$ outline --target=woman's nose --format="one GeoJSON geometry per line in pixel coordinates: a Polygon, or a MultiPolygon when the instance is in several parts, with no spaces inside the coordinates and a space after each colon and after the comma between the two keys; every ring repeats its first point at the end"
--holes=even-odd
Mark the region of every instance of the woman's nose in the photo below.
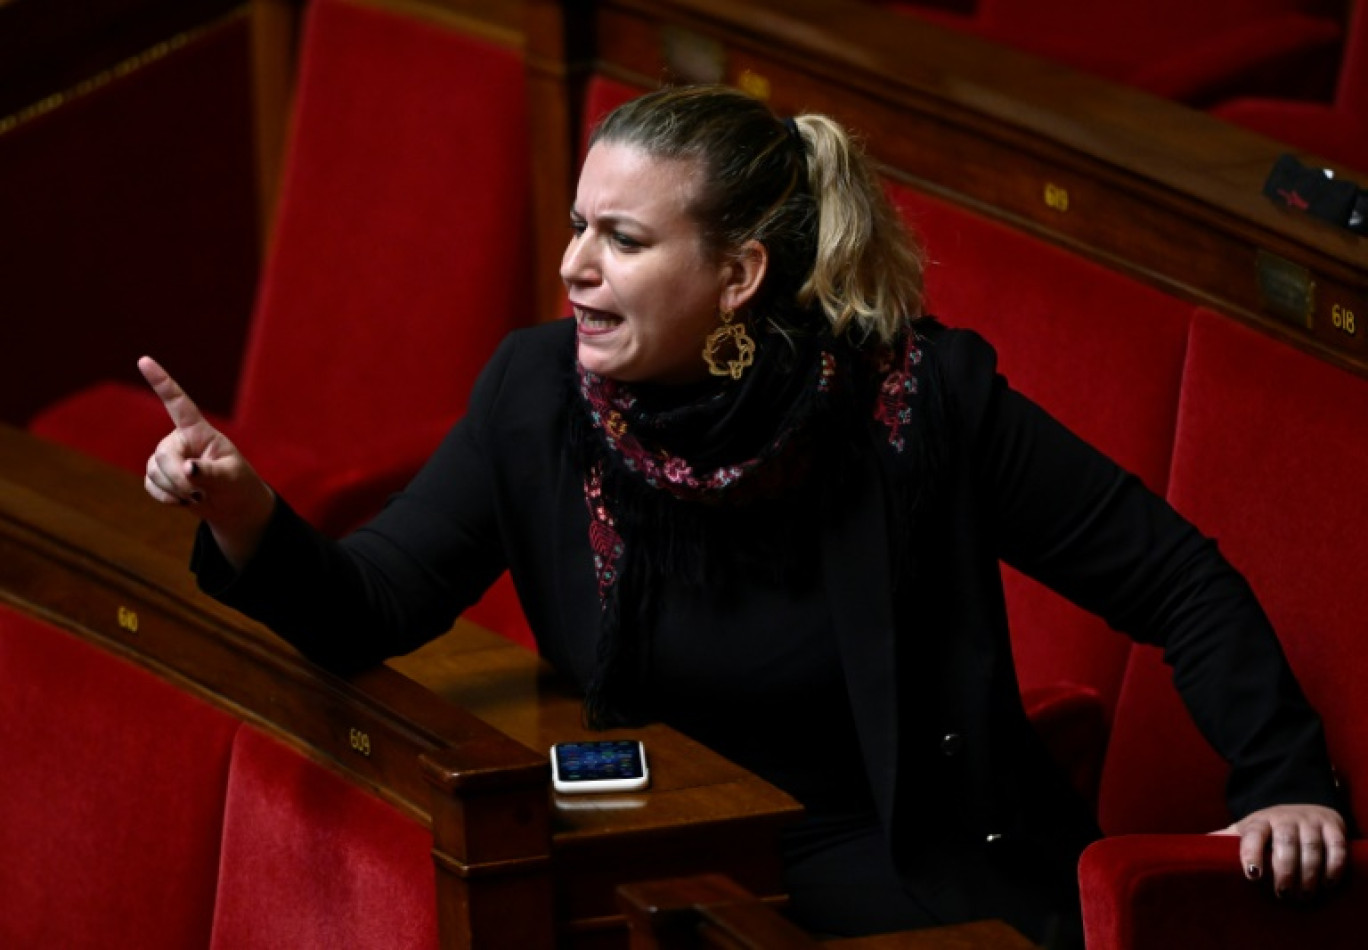
{"type": "Polygon", "coordinates": [[[571,237],[562,259],[560,273],[563,281],[567,283],[575,282],[580,283],[596,280],[598,275],[597,267],[592,248],[592,241],[582,234],[571,237]]]}

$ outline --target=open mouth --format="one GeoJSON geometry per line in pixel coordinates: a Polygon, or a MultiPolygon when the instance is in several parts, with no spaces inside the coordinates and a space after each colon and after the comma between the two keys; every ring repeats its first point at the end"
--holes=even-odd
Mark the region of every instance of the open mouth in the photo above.
{"type": "Polygon", "coordinates": [[[595,333],[604,332],[614,329],[623,322],[621,318],[613,314],[575,304],[572,309],[579,328],[582,333],[595,333]]]}

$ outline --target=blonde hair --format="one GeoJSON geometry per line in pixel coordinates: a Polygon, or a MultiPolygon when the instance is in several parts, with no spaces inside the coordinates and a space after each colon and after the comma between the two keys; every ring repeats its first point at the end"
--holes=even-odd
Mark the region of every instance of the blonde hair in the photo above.
{"type": "Polygon", "coordinates": [[[770,264],[752,307],[782,332],[800,327],[806,314],[821,311],[834,333],[858,345],[868,341],[889,342],[922,313],[922,261],[863,150],[838,123],[822,115],[806,114],[785,123],[765,103],[728,86],[702,85],[664,88],[629,102],[610,113],[594,131],[589,141],[632,145],[658,158],[696,160],[703,171],[691,211],[711,251],[719,255],[735,254],[750,239],[764,244],[770,264]]]}
{"type": "Polygon", "coordinates": [[[923,261],[863,152],[842,127],[825,115],[807,114],[794,119],[806,146],[809,185],[819,206],[817,252],[811,274],[797,292],[800,305],[819,304],[839,336],[853,323],[867,336],[887,343],[912,320],[920,316],[923,302],[923,261]]]}

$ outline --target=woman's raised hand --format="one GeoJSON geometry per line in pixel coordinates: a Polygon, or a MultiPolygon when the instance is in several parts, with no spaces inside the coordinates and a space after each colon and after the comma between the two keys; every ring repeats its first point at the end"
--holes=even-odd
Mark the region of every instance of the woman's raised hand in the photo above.
{"type": "Polygon", "coordinates": [[[240,571],[256,550],[274,509],[275,494],[228,438],[211,425],[172,377],[154,359],[144,356],[138,362],[139,370],[164,405],[175,427],[160,443],[148,460],[144,484],[148,493],[161,503],[193,506],[209,526],[224,556],[240,571]]]}

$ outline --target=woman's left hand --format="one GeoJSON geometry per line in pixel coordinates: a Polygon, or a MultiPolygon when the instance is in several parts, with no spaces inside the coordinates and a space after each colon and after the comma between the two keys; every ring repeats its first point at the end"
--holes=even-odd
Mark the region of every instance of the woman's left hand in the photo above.
{"type": "Polygon", "coordinates": [[[1309,804],[1290,804],[1267,807],[1254,812],[1218,833],[1240,835],[1240,862],[1247,878],[1255,880],[1265,876],[1271,865],[1275,893],[1280,897],[1309,896],[1323,885],[1332,886],[1341,879],[1347,865],[1348,847],[1344,818],[1332,808],[1309,804]]]}

